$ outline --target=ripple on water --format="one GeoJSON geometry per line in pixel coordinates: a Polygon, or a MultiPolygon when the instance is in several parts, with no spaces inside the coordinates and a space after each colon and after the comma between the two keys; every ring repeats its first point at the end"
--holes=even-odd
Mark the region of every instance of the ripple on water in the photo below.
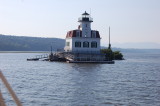
{"type": "MultiPolygon", "coordinates": [[[[160,66],[159,55],[147,54],[125,54],[127,59],[123,61],[116,61],[114,65],[112,64],[72,64],[60,62],[33,61],[27,62],[26,58],[35,56],[37,54],[27,53],[25,54],[21,53],[17,54],[17,53],[12,54],[12,53],[7,54],[1,53],[0,56],[0,66],[11,85],[14,90],[22,102],[23,106],[39,106],[43,105],[54,106],[52,105],[73,106],[81,105],[83,106],[87,105],[104,106],[119,106],[123,105],[128,106],[157,106],[160,104],[159,100],[160,100],[160,66]],[[157,58],[154,56],[158,56],[157,58]]],[[[5,92],[3,86],[2,93],[6,96],[6,101],[9,105],[13,105],[13,102],[10,97],[6,90],[5,92]]]]}

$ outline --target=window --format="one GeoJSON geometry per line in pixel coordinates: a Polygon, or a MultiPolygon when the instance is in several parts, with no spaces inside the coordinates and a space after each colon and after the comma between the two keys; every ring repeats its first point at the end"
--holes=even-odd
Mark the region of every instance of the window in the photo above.
{"type": "Polygon", "coordinates": [[[83,47],[88,48],[89,48],[89,42],[85,41],[84,43],[83,41],[83,47]]]}
{"type": "Polygon", "coordinates": [[[80,37],[80,31],[76,31],[76,37],[80,37]]]}
{"type": "Polygon", "coordinates": [[[76,43],[75,41],[75,47],[81,47],[81,42],[77,41],[76,43]]]}
{"type": "Polygon", "coordinates": [[[98,42],[95,41],[91,42],[91,48],[97,48],[97,43],[98,42]]]}
{"type": "Polygon", "coordinates": [[[96,38],[96,32],[94,32],[96,31],[92,32],[92,37],[95,38],[96,38]]]}
{"type": "Polygon", "coordinates": [[[70,42],[66,42],[66,46],[70,46],[70,42]]]}

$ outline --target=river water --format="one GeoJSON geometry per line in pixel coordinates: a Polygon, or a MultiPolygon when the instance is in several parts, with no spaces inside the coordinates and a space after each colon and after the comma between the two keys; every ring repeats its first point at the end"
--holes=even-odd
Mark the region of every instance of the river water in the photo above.
{"type": "MultiPolygon", "coordinates": [[[[115,64],[82,64],[59,62],[35,61],[26,61],[27,58],[33,57],[38,54],[39,55],[41,53],[0,53],[0,68],[20,100],[24,106],[160,106],[160,53],[143,52],[145,53],[123,53],[126,60],[120,61],[115,61],[115,64]]],[[[0,82],[0,88],[6,103],[9,106],[14,106],[15,104],[12,99],[2,82],[0,82]]]]}

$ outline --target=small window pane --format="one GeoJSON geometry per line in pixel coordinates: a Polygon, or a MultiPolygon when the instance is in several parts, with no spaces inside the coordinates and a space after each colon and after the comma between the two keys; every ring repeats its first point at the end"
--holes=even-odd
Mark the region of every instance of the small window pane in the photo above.
{"type": "Polygon", "coordinates": [[[81,47],[81,42],[75,42],[75,47],[81,47]]]}
{"type": "Polygon", "coordinates": [[[77,31],[76,33],[76,37],[80,37],[80,31],[77,31]]]}
{"type": "Polygon", "coordinates": [[[92,32],[92,37],[95,38],[96,38],[96,32],[92,32]]]}
{"type": "Polygon", "coordinates": [[[83,42],[83,47],[89,48],[89,42],[85,41],[87,42],[83,42]]]}
{"type": "Polygon", "coordinates": [[[66,46],[70,46],[70,42],[66,42],[66,46]]]}
{"type": "Polygon", "coordinates": [[[91,48],[97,48],[97,42],[91,42],[91,48]]]}

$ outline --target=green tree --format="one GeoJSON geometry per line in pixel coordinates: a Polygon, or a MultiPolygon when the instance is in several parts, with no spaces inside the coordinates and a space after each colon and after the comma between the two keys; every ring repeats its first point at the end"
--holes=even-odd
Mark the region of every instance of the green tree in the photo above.
{"type": "Polygon", "coordinates": [[[120,53],[120,51],[114,51],[114,56],[115,60],[123,60],[123,55],[124,54],[120,53]]]}
{"type": "Polygon", "coordinates": [[[106,58],[106,60],[111,60],[109,61],[114,60],[123,60],[124,58],[123,59],[123,54],[119,51],[111,51],[113,50],[109,48],[107,49],[101,49],[101,53],[104,53],[106,58]]]}
{"type": "Polygon", "coordinates": [[[113,51],[109,48],[107,49],[101,49],[101,53],[104,53],[105,55],[106,60],[110,60],[109,61],[113,60],[114,54],[113,56],[113,51]]]}

